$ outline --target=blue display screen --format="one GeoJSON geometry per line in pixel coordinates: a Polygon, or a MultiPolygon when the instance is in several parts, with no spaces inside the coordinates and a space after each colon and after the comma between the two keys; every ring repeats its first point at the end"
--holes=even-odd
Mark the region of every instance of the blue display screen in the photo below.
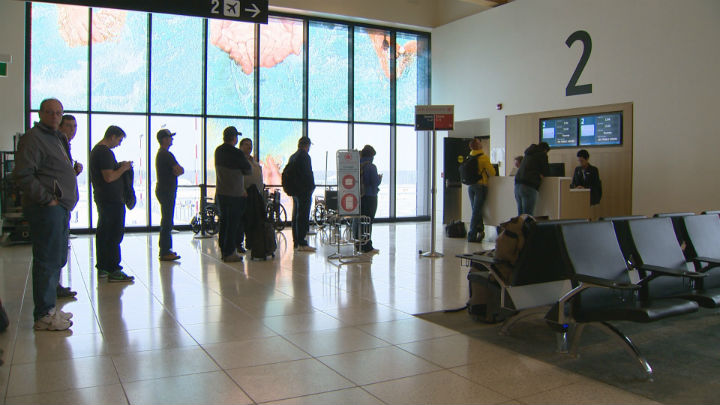
{"type": "Polygon", "coordinates": [[[542,119],[540,122],[540,141],[548,143],[551,148],[564,147],[577,147],[578,143],[578,121],[577,117],[562,117],[564,118],[542,119]]]}
{"type": "Polygon", "coordinates": [[[580,135],[580,146],[611,145],[622,145],[622,112],[611,113],[583,116],[579,117],[580,135]]]}

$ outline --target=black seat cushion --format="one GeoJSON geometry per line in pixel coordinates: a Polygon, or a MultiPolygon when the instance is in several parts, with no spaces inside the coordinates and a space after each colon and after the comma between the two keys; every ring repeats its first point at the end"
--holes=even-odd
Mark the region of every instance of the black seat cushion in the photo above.
{"type": "Polygon", "coordinates": [[[618,321],[628,321],[644,323],[651,322],[669,317],[691,313],[698,310],[698,303],[682,299],[670,299],[655,300],[651,302],[633,302],[622,305],[617,305],[605,307],[600,307],[586,308],[575,306],[573,309],[573,316],[577,322],[618,321]]]}

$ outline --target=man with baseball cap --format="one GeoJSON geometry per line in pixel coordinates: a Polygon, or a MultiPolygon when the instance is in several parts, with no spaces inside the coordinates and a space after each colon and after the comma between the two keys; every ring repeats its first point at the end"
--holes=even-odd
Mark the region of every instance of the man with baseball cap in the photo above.
{"type": "Polygon", "coordinates": [[[172,238],[171,233],[173,226],[173,222],[178,180],[177,179],[180,175],[184,174],[184,168],[179,165],[174,155],[168,150],[173,142],[173,136],[176,134],[167,129],[162,129],[157,132],[157,139],[159,146],[155,161],[156,169],[156,196],[161,207],[161,217],[159,241],[159,259],[162,261],[171,261],[178,260],[180,257],[176,252],[172,251],[172,238]]]}

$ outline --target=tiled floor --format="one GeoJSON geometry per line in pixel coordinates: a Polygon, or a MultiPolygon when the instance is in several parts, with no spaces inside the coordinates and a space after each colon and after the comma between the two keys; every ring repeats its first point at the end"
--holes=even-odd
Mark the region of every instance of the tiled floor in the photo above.
{"type": "Polygon", "coordinates": [[[446,254],[442,259],[420,258],[417,251],[429,249],[429,223],[376,224],[373,237],[380,252],[368,263],[339,266],[326,258],[338,248],[321,243],[319,235],[311,237],[311,244],[319,247],[317,253],[296,253],[288,248],[289,231],[281,235],[275,260],[229,264],[219,261],[215,239],[195,239],[190,232],[174,233],[174,248],[183,258],[176,264],[157,261],[157,234],[128,234],[123,243],[123,266],[137,278],[134,284],[110,284],[94,277],[94,238],[85,235],[73,239],[70,262],[62,280],[79,292],[77,300],[59,302],[63,310],[73,312],[75,325],[67,332],[33,332],[32,327],[32,295],[29,272],[31,254],[29,245],[0,248],[0,295],[13,321],[9,330],[0,336],[6,365],[0,366],[0,403],[61,403],[124,404],[184,403],[235,404],[270,403],[284,404],[539,403],[648,403],[652,401],[411,316],[412,314],[462,307],[467,299],[467,280],[455,254],[482,248],[457,239],[445,239],[439,231],[437,250],[446,254]]]}

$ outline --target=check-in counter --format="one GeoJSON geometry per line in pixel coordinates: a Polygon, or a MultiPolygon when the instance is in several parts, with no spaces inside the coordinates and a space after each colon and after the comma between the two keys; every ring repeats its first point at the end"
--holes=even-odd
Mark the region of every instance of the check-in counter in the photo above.
{"type": "MultiPolygon", "coordinates": [[[[547,177],[542,180],[534,216],[546,216],[552,219],[564,219],[591,218],[590,203],[590,189],[570,189],[571,177],[547,177]]],[[[496,226],[517,215],[517,206],[514,195],[514,177],[506,176],[494,176],[489,179],[487,200],[484,206],[483,215],[485,225],[496,226]]],[[[472,211],[470,205],[466,187],[464,184],[463,189],[462,215],[463,221],[469,224],[472,211]]]]}

